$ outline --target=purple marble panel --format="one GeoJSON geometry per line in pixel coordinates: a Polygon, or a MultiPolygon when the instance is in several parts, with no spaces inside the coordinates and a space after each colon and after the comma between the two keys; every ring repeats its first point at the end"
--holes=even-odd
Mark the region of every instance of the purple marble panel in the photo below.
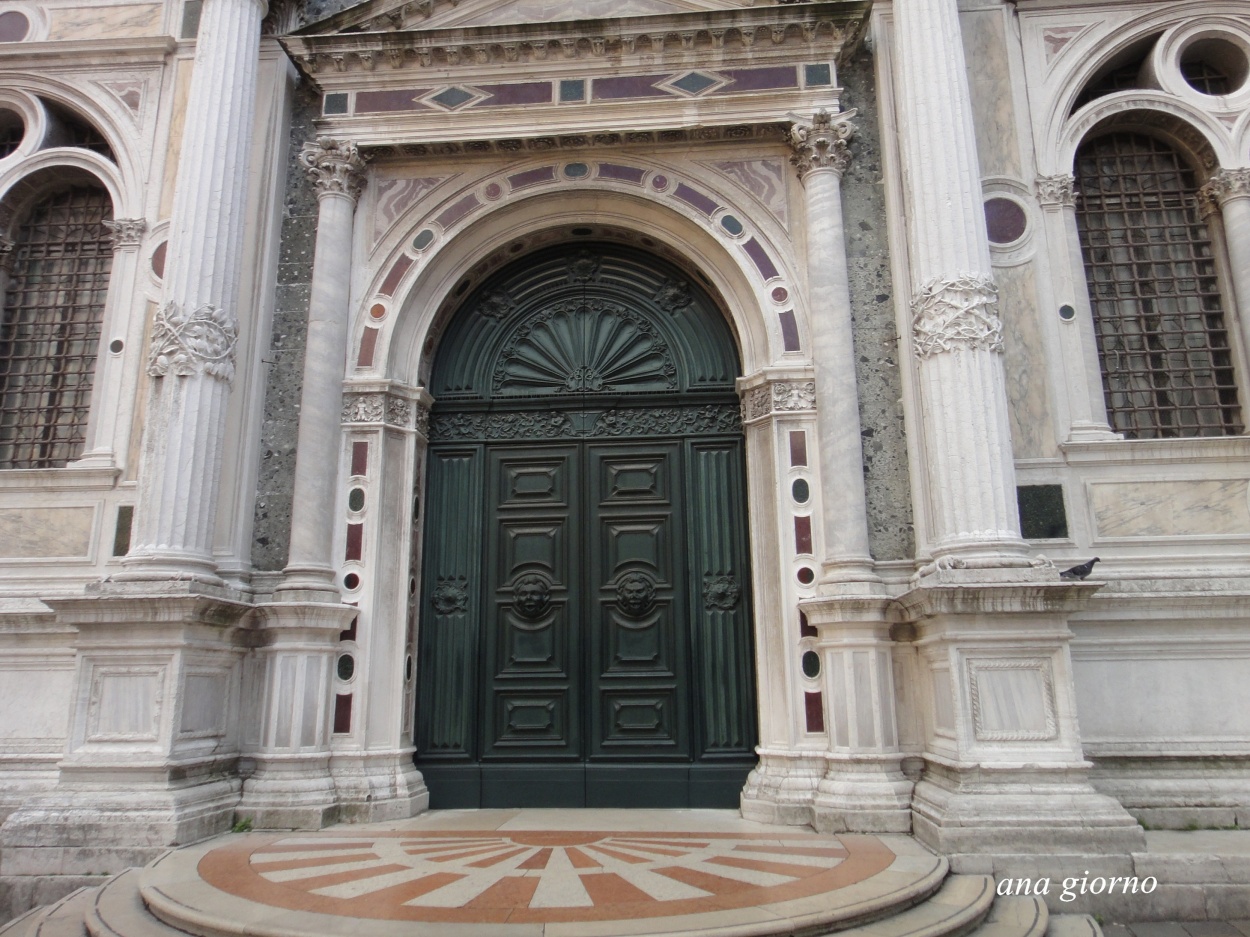
{"type": "Polygon", "coordinates": [[[993,197],[985,201],[984,206],[989,241],[998,244],[1008,244],[1016,241],[1023,236],[1027,228],[1027,218],[1023,209],[1018,203],[1011,199],[1000,197],[993,197]]]}
{"type": "Polygon", "coordinates": [[[779,314],[779,318],[783,340],[783,347],[786,352],[795,352],[802,351],[795,317],[793,311],[784,311],[779,314]]]}
{"type": "Polygon", "coordinates": [[[363,332],[356,366],[362,368],[372,366],[378,336],[380,329],[368,327],[363,332]]]}
{"type": "Polygon", "coordinates": [[[357,93],[356,98],[355,113],[379,113],[427,109],[426,105],[417,101],[416,98],[429,92],[430,88],[376,91],[362,91],[357,93]]]}
{"type": "Polygon", "coordinates": [[[678,198],[688,203],[704,214],[709,216],[721,206],[707,196],[683,183],[679,183],[673,193],[678,198]]]}
{"type": "Polygon", "coordinates": [[[672,93],[652,86],[656,83],[670,76],[663,74],[657,75],[640,75],[598,78],[594,80],[592,88],[592,100],[601,100],[625,98],[660,97],[668,96],[672,93]]]}
{"type": "Polygon", "coordinates": [[[490,97],[476,103],[474,107],[507,105],[550,104],[553,100],[552,86],[550,82],[527,82],[521,83],[481,85],[474,86],[487,93],[490,97]]]}
{"type": "Polygon", "coordinates": [[[555,180],[555,166],[545,166],[514,174],[509,177],[509,182],[513,190],[555,180]]]}
{"type": "Polygon", "coordinates": [[[766,281],[780,276],[779,272],[769,256],[757,239],[753,237],[743,244],[744,250],[752,260],[766,281]]]}
{"type": "Polygon", "coordinates": [[[401,255],[389,272],[379,291],[382,295],[391,296],[401,280],[413,263],[413,259],[406,255],[401,255]]]}
{"type": "Polygon", "coordinates": [[[445,230],[449,228],[479,206],[481,204],[475,194],[470,193],[448,207],[434,220],[445,230]]]}
{"type": "Polygon", "coordinates": [[[12,10],[0,13],[0,43],[17,42],[25,39],[29,32],[30,24],[29,20],[25,14],[19,11],[12,10]]]}
{"type": "Polygon", "coordinates": [[[641,185],[645,174],[645,170],[635,167],[624,166],[615,164],[599,164],[597,173],[599,177],[619,180],[641,185]]]}
{"type": "Polygon", "coordinates": [[[712,93],[718,94],[790,88],[798,88],[797,68],[791,65],[759,68],[734,69],[722,71],[719,73],[732,80],[730,84],[712,93]]]}

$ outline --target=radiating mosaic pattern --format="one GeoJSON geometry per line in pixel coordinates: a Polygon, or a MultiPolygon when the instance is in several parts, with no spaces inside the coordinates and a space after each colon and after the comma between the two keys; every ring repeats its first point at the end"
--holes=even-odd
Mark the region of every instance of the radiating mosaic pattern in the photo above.
{"type": "Polygon", "coordinates": [[[198,869],[206,882],[235,896],[278,907],[336,915],[395,920],[512,923],[662,917],[738,908],[811,896],[863,881],[888,867],[896,856],[876,838],[819,836],[808,833],[762,834],[630,832],[494,832],[429,831],[365,835],[300,834],[262,839],[257,837],[207,853],[198,869]]]}

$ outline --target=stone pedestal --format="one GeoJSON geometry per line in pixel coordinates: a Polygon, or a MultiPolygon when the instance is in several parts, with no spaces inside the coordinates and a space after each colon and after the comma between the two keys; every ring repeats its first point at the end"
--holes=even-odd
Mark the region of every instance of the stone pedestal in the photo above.
{"type": "Polygon", "coordinates": [[[55,789],[32,799],[8,817],[0,831],[0,875],[76,875],[115,871],[150,861],[169,846],[197,841],[230,830],[239,793],[237,732],[240,667],[244,652],[236,626],[248,609],[240,597],[223,590],[208,596],[190,583],[173,583],[158,589],[153,583],[107,584],[84,597],[49,600],[60,624],[77,628],[76,684],[68,744],[55,789]]]}
{"type": "Polygon", "coordinates": [[[817,830],[836,832],[910,832],[911,824],[910,806],[912,783],[902,774],[897,724],[890,625],[887,618],[889,599],[844,597],[812,600],[802,604],[810,624],[818,630],[829,739],[825,773],[819,782],[813,802],[812,824],[817,830]]]}
{"type": "Polygon", "coordinates": [[[245,747],[248,771],[237,813],[258,829],[319,829],[338,819],[336,791],[330,772],[330,736],[332,728],[332,677],[339,635],[349,624],[356,611],[345,605],[307,601],[262,605],[256,611],[257,627],[251,634],[256,650],[250,681],[255,684],[254,704],[258,706],[257,720],[248,733],[256,744],[245,747]]]}
{"type": "Polygon", "coordinates": [[[1085,604],[1101,584],[1055,582],[1039,572],[1037,582],[980,584],[952,581],[940,572],[928,583],[900,597],[901,611],[915,624],[923,674],[920,694],[927,695],[925,771],[913,794],[913,833],[923,842],[941,853],[1050,854],[1123,854],[1144,848],[1144,832],[1118,802],[1093,790],[1081,748],[1069,650],[1068,615],[1085,604]]]}

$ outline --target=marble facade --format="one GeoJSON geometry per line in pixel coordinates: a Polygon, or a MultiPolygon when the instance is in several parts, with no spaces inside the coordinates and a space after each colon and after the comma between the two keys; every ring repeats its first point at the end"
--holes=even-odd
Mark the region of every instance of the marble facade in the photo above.
{"type": "Polygon", "coordinates": [[[1239,2],[919,0],[909,2],[435,0],[330,4],[213,0],[143,4],[7,0],[0,7],[0,117],[20,130],[0,164],[0,253],[43,178],[93,176],[111,199],[114,252],[83,453],[65,466],[0,470],[0,913],[246,821],[280,829],[413,816],[429,799],[412,759],[420,520],[430,400],[423,383],[456,302],[513,256],[586,236],[639,246],[701,275],[738,338],[753,576],[759,757],[740,801],[745,817],[833,831],[909,832],[972,872],[989,856],[1011,856],[1028,875],[1028,852],[1120,857],[1141,843],[1142,827],[1250,825],[1250,442],[1245,435],[1126,440],[1109,425],[1074,205],[1073,156],[1090,133],[1121,126],[1170,140],[1192,161],[1203,190],[1243,414],[1250,405],[1250,18],[1239,2]],[[1020,522],[1019,489],[1056,490],[1063,528],[1044,536],[1020,522]],[[1184,76],[1197,48],[1241,83],[1226,95],[1201,94],[1184,76]],[[1141,58],[1137,85],[1081,98],[1111,68],[1141,58]],[[61,130],[68,109],[108,146],[75,145],[61,130]],[[1058,573],[1097,554],[1102,563],[1081,583],[1058,573]]]}

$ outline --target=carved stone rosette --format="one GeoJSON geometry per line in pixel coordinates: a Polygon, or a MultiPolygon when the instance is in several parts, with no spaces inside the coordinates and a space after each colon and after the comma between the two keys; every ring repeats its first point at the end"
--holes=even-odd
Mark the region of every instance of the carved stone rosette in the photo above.
{"type": "Polygon", "coordinates": [[[778,412],[813,411],[816,407],[815,381],[776,381],[751,388],[743,393],[743,421],[750,421],[778,412]]]}
{"type": "Polygon", "coordinates": [[[828,111],[820,110],[815,114],[811,123],[795,123],[790,129],[789,142],[794,152],[790,159],[802,180],[812,171],[831,169],[840,177],[849,166],[852,157],[849,148],[849,141],[853,135],[854,129],[850,119],[857,114],[856,108],[831,115],[828,111]]]}
{"type": "Polygon", "coordinates": [[[340,421],[350,424],[364,423],[369,424],[381,423],[402,428],[415,428],[423,432],[428,430],[429,410],[403,397],[379,392],[345,393],[340,421]]]}
{"type": "Polygon", "coordinates": [[[913,347],[918,358],[922,359],[963,348],[1001,352],[1003,329],[997,310],[997,290],[990,276],[975,274],[959,274],[954,276],[935,278],[922,286],[911,303],[913,315],[913,347]]]}
{"type": "Polygon", "coordinates": [[[102,221],[109,233],[108,238],[114,250],[129,248],[137,248],[140,244],[146,231],[147,225],[145,219],[115,219],[102,221]]]}
{"type": "Polygon", "coordinates": [[[364,185],[365,160],[360,156],[356,144],[346,141],[340,141],[327,137],[321,137],[316,142],[306,143],[299,155],[299,161],[315,184],[319,198],[331,195],[343,195],[354,201],[358,199],[364,185]]]}
{"type": "Polygon", "coordinates": [[[1200,207],[1204,216],[1211,213],[1231,199],[1250,197],[1250,169],[1221,169],[1210,178],[1201,188],[1198,193],[1200,207]]]}
{"type": "Polygon", "coordinates": [[[1053,206],[1070,207],[1075,205],[1075,178],[1070,174],[1064,173],[1050,176],[1038,176],[1036,180],[1038,199],[1042,206],[1053,206]]]}
{"type": "Polygon", "coordinates": [[[159,309],[154,319],[147,371],[153,377],[177,376],[184,377],[202,373],[229,383],[233,382],[235,352],[238,339],[238,321],[234,314],[207,304],[188,312],[171,300],[159,309]]]}

